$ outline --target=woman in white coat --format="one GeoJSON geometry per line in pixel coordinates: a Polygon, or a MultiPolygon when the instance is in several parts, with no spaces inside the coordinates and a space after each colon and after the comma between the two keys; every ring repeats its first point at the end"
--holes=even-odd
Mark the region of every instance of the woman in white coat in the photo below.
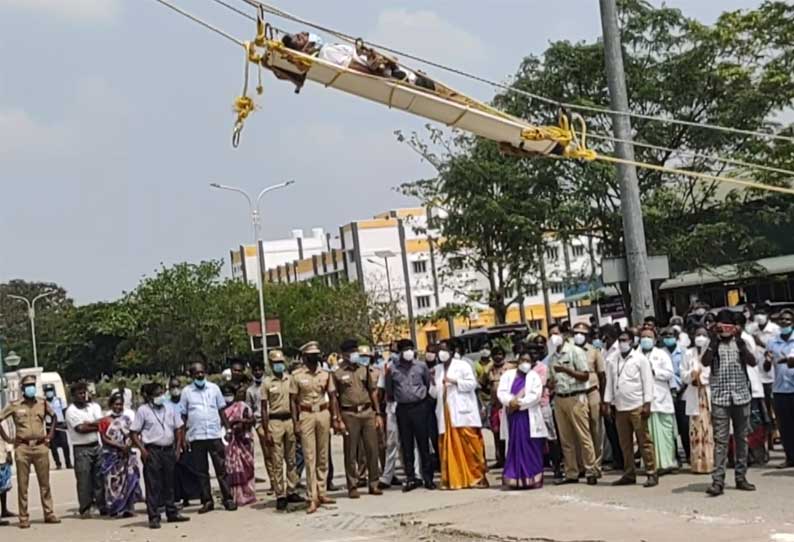
{"type": "Polygon", "coordinates": [[[659,475],[668,474],[678,468],[677,455],[677,427],[675,419],[675,410],[671,390],[671,382],[674,376],[674,371],[671,357],[667,352],[655,346],[657,339],[655,329],[643,329],[641,333],[640,349],[650,362],[654,378],[654,393],[649,421],[649,429],[653,441],[656,458],[656,464],[659,475]]]}
{"type": "Polygon", "coordinates": [[[503,407],[500,430],[503,438],[507,440],[506,459],[503,474],[503,483],[505,487],[521,489],[534,489],[543,487],[544,455],[545,443],[548,433],[541,408],[541,403],[544,389],[541,377],[534,371],[528,355],[522,355],[518,369],[510,369],[501,376],[497,392],[497,396],[503,407]]]}
{"type": "Polygon", "coordinates": [[[439,449],[441,472],[441,489],[458,489],[474,487],[488,487],[484,441],[481,430],[481,420],[476,395],[477,381],[471,366],[466,360],[452,357],[449,351],[442,345],[438,353],[439,364],[435,368],[435,377],[429,391],[430,395],[436,399],[436,418],[439,430],[439,449]]]}
{"type": "Polygon", "coordinates": [[[698,327],[695,332],[694,347],[688,349],[682,363],[681,372],[682,381],[688,386],[684,394],[686,405],[686,413],[690,418],[690,433],[691,455],[689,459],[692,473],[697,474],[710,474],[714,466],[714,444],[713,429],[711,421],[711,404],[709,383],[710,373],[710,367],[704,367],[701,362],[701,356],[710,343],[708,332],[705,327],[698,327]]]}

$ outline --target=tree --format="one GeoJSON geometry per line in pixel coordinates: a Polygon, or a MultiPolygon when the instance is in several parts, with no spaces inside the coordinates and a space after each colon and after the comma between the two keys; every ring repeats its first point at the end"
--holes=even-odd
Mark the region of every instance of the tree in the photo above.
{"type": "Polygon", "coordinates": [[[36,304],[36,323],[38,356],[40,365],[46,368],[50,365],[50,360],[65,313],[73,306],[73,301],[68,297],[65,289],[54,283],[32,282],[16,279],[0,285],[0,336],[5,336],[4,350],[14,350],[22,359],[21,367],[33,366],[33,352],[30,325],[27,308],[24,302],[7,296],[12,295],[21,296],[31,300],[36,296],[48,291],[55,291],[55,294],[39,300],[36,304]]]}
{"type": "Polygon", "coordinates": [[[530,162],[503,156],[495,143],[460,134],[447,138],[440,130],[428,127],[430,143],[440,148],[440,155],[428,151],[429,145],[414,135],[412,141],[438,170],[438,177],[402,184],[401,191],[407,195],[417,197],[427,206],[435,210],[428,227],[437,231],[442,241],[438,243],[441,254],[448,258],[457,258],[458,267],[473,269],[487,281],[488,289],[482,294],[467,284],[460,284],[459,270],[447,265],[440,278],[467,302],[484,302],[493,309],[497,323],[505,322],[508,308],[519,299],[527,277],[536,269],[538,253],[544,245],[549,208],[535,204],[538,200],[553,201],[556,182],[553,177],[545,178],[536,176],[530,162]]]}
{"type": "MultiPolygon", "coordinates": [[[[633,119],[634,141],[674,149],[670,151],[636,147],[638,161],[721,175],[751,176],[769,184],[787,184],[784,174],[754,170],[692,155],[718,155],[788,169],[794,167],[794,146],[788,143],[705,129],[703,124],[714,124],[750,130],[794,135],[791,125],[783,129],[777,120],[794,100],[794,50],[790,45],[794,29],[794,6],[778,1],[767,1],[754,11],[724,13],[712,27],[685,17],[679,10],[663,7],[658,9],[641,0],[622,0],[619,5],[623,34],[624,56],[631,111],[695,122],[694,127],[633,119]]],[[[734,190],[728,185],[696,181],[686,177],[639,170],[639,180],[650,253],[668,253],[674,272],[773,255],[783,247],[779,240],[792,235],[788,217],[794,209],[791,199],[752,190],[734,190]],[[788,225],[787,235],[767,236],[770,225],[788,225]]],[[[552,207],[556,212],[552,219],[560,233],[593,233],[600,240],[604,254],[622,255],[623,245],[619,192],[614,169],[606,164],[534,160],[531,165],[535,179],[557,179],[558,191],[552,207]]],[[[542,55],[525,57],[514,79],[514,88],[586,106],[609,104],[602,42],[572,44],[566,41],[553,43],[542,55]]],[[[549,123],[558,111],[517,93],[503,93],[494,102],[514,115],[540,123],[549,123]]],[[[587,112],[586,119],[592,136],[600,137],[610,133],[611,120],[607,114],[587,112]]],[[[611,153],[612,147],[606,140],[590,138],[590,142],[600,153],[611,153]]]]}

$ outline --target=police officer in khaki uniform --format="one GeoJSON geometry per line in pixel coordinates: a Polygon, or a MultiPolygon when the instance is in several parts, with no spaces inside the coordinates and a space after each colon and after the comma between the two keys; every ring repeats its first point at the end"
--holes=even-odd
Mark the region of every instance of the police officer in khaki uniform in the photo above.
{"type": "MultiPolygon", "coordinates": [[[[37,397],[36,376],[28,375],[21,379],[22,399],[7,406],[0,413],[0,422],[12,417],[15,427],[15,461],[17,466],[19,521],[19,527],[25,529],[30,527],[28,508],[28,490],[31,467],[35,468],[37,478],[39,485],[42,506],[46,523],[56,524],[61,522],[54,513],[49,476],[50,469],[49,456],[49,445],[53,437],[55,424],[51,424],[49,433],[46,429],[46,419],[54,420],[54,413],[45,400],[37,397]]],[[[0,437],[10,444],[11,440],[0,423],[0,437]]]]}
{"type": "Polygon", "coordinates": [[[294,372],[291,377],[290,391],[294,428],[296,435],[300,435],[306,470],[307,486],[307,498],[310,503],[306,513],[315,513],[321,504],[332,504],[336,502],[326,496],[331,424],[332,418],[337,425],[339,420],[334,383],[330,373],[321,367],[321,352],[317,342],[313,341],[302,346],[301,351],[304,366],[294,372]]]}
{"type": "Polygon", "coordinates": [[[268,353],[273,375],[265,378],[260,389],[262,422],[261,429],[267,450],[268,471],[277,501],[277,510],[285,510],[288,503],[298,503],[304,500],[295,493],[298,480],[296,465],[296,438],[291,414],[290,401],[291,376],[286,372],[285,358],[281,350],[273,350],[268,353]],[[286,485],[284,474],[284,465],[286,461],[286,485]]]}
{"type": "Polygon", "coordinates": [[[377,486],[379,476],[377,431],[381,421],[376,415],[377,407],[377,374],[361,361],[369,358],[362,358],[358,351],[358,342],[354,339],[347,339],[339,348],[342,353],[342,361],[333,373],[334,386],[337,394],[341,420],[336,426],[343,435],[345,463],[348,493],[351,499],[359,498],[357,487],[359,479],[358,464],[359,445],[363,444],[368,474],[369,494],[381,495],[382,491],[377,486]]]}

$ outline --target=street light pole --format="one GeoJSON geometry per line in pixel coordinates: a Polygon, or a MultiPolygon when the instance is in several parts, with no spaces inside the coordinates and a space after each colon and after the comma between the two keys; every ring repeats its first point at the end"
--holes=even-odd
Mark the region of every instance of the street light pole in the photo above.
{"type": "Polygon", "coordinates": [[[269,368],[268,351],[266,335],[266,319],[264,301],[264,252],[260,242],[261,234],[261,221],[260,202],[264,195],[272,191],[290,186],[296,181],[291,180],[286,182],[267,187],[260,192],[255,200],[245,191],[239,188],[217,183],[210,183],[211,187],[216,189],[232,191],[243,195],[246,199],[249,205],[249,212],[251,220],[253,233],[253,240],[256,247],[257,259],[257,286],[259,302],[260,320],[262,339],[262,349],[263,361],[266,368],[269,368]]]}
{"type": "Polygon", "coordinates": [[[28,316],[30,322],[32,341],[34,364],[34,368],[38,368],[37,347],[35,324],[35,303],[39,300],[57,293],[55,290],[50,290],[36,296],[31,301],[22,296],[8,294],[8,297],[14,299],[22,301],[26,303],[28,310],[28,316]]]}

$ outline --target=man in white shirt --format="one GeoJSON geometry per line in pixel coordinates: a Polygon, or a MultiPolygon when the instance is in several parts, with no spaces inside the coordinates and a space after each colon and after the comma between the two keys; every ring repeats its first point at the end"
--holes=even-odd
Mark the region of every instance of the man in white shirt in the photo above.
{"type": "Polygon", "coordinates": [[[636,468],[634,462],[634,437],[636,436],[646,469],[647,479],[644,487],[652,487],[658,485],[658,480],[653,443],[650,436],[648,420],[654,395],[654,378],[650,362],[640,351],[633,348],[634,335],[630,330],[623,330],[618,337],[619,355],[611,359],[607,366],[607,380],[604,401],[604,414],[609,415],[612,406],[615,411],[615,418],[624,461],[624,475],[612,485],[632,485],[636,483],[636,468]]]}
{"type": "Polygon", "coordinates": [[[753,337],[755,344],[754,354],[757,360],[758,376],[764,392],[764,401],[768,415],[771,420],[767,435],[767,456],[774,446],[774,436],[776,423],[773,402],[773,386],[775,379],[775,363],[766,365],[769,370],[765,370],[765,359],[767,351],[767,345],[780,334],[780,326],[770,320],[769,315],[772,311],[771,306],[767,303],[757,305],[752,313],[752,321],[747,326],[747,332],[753,337]]]}
{"type": "Polygon", "coordinates": [[[85,382],[80,381],[72,385],[71,390],[72,403],[65,412],[65,418],[70,441],[73,447],[74,469],[76,479],[80,516],[85,518],[90,516],[92,505],[96,506],[102,516],[107,515],[104,488],[104,481],[101,472],[101,443],[98,431],[98,423],[103,417],[101,409],[98,404],[88,400],[88,387],[85,382]]]}

